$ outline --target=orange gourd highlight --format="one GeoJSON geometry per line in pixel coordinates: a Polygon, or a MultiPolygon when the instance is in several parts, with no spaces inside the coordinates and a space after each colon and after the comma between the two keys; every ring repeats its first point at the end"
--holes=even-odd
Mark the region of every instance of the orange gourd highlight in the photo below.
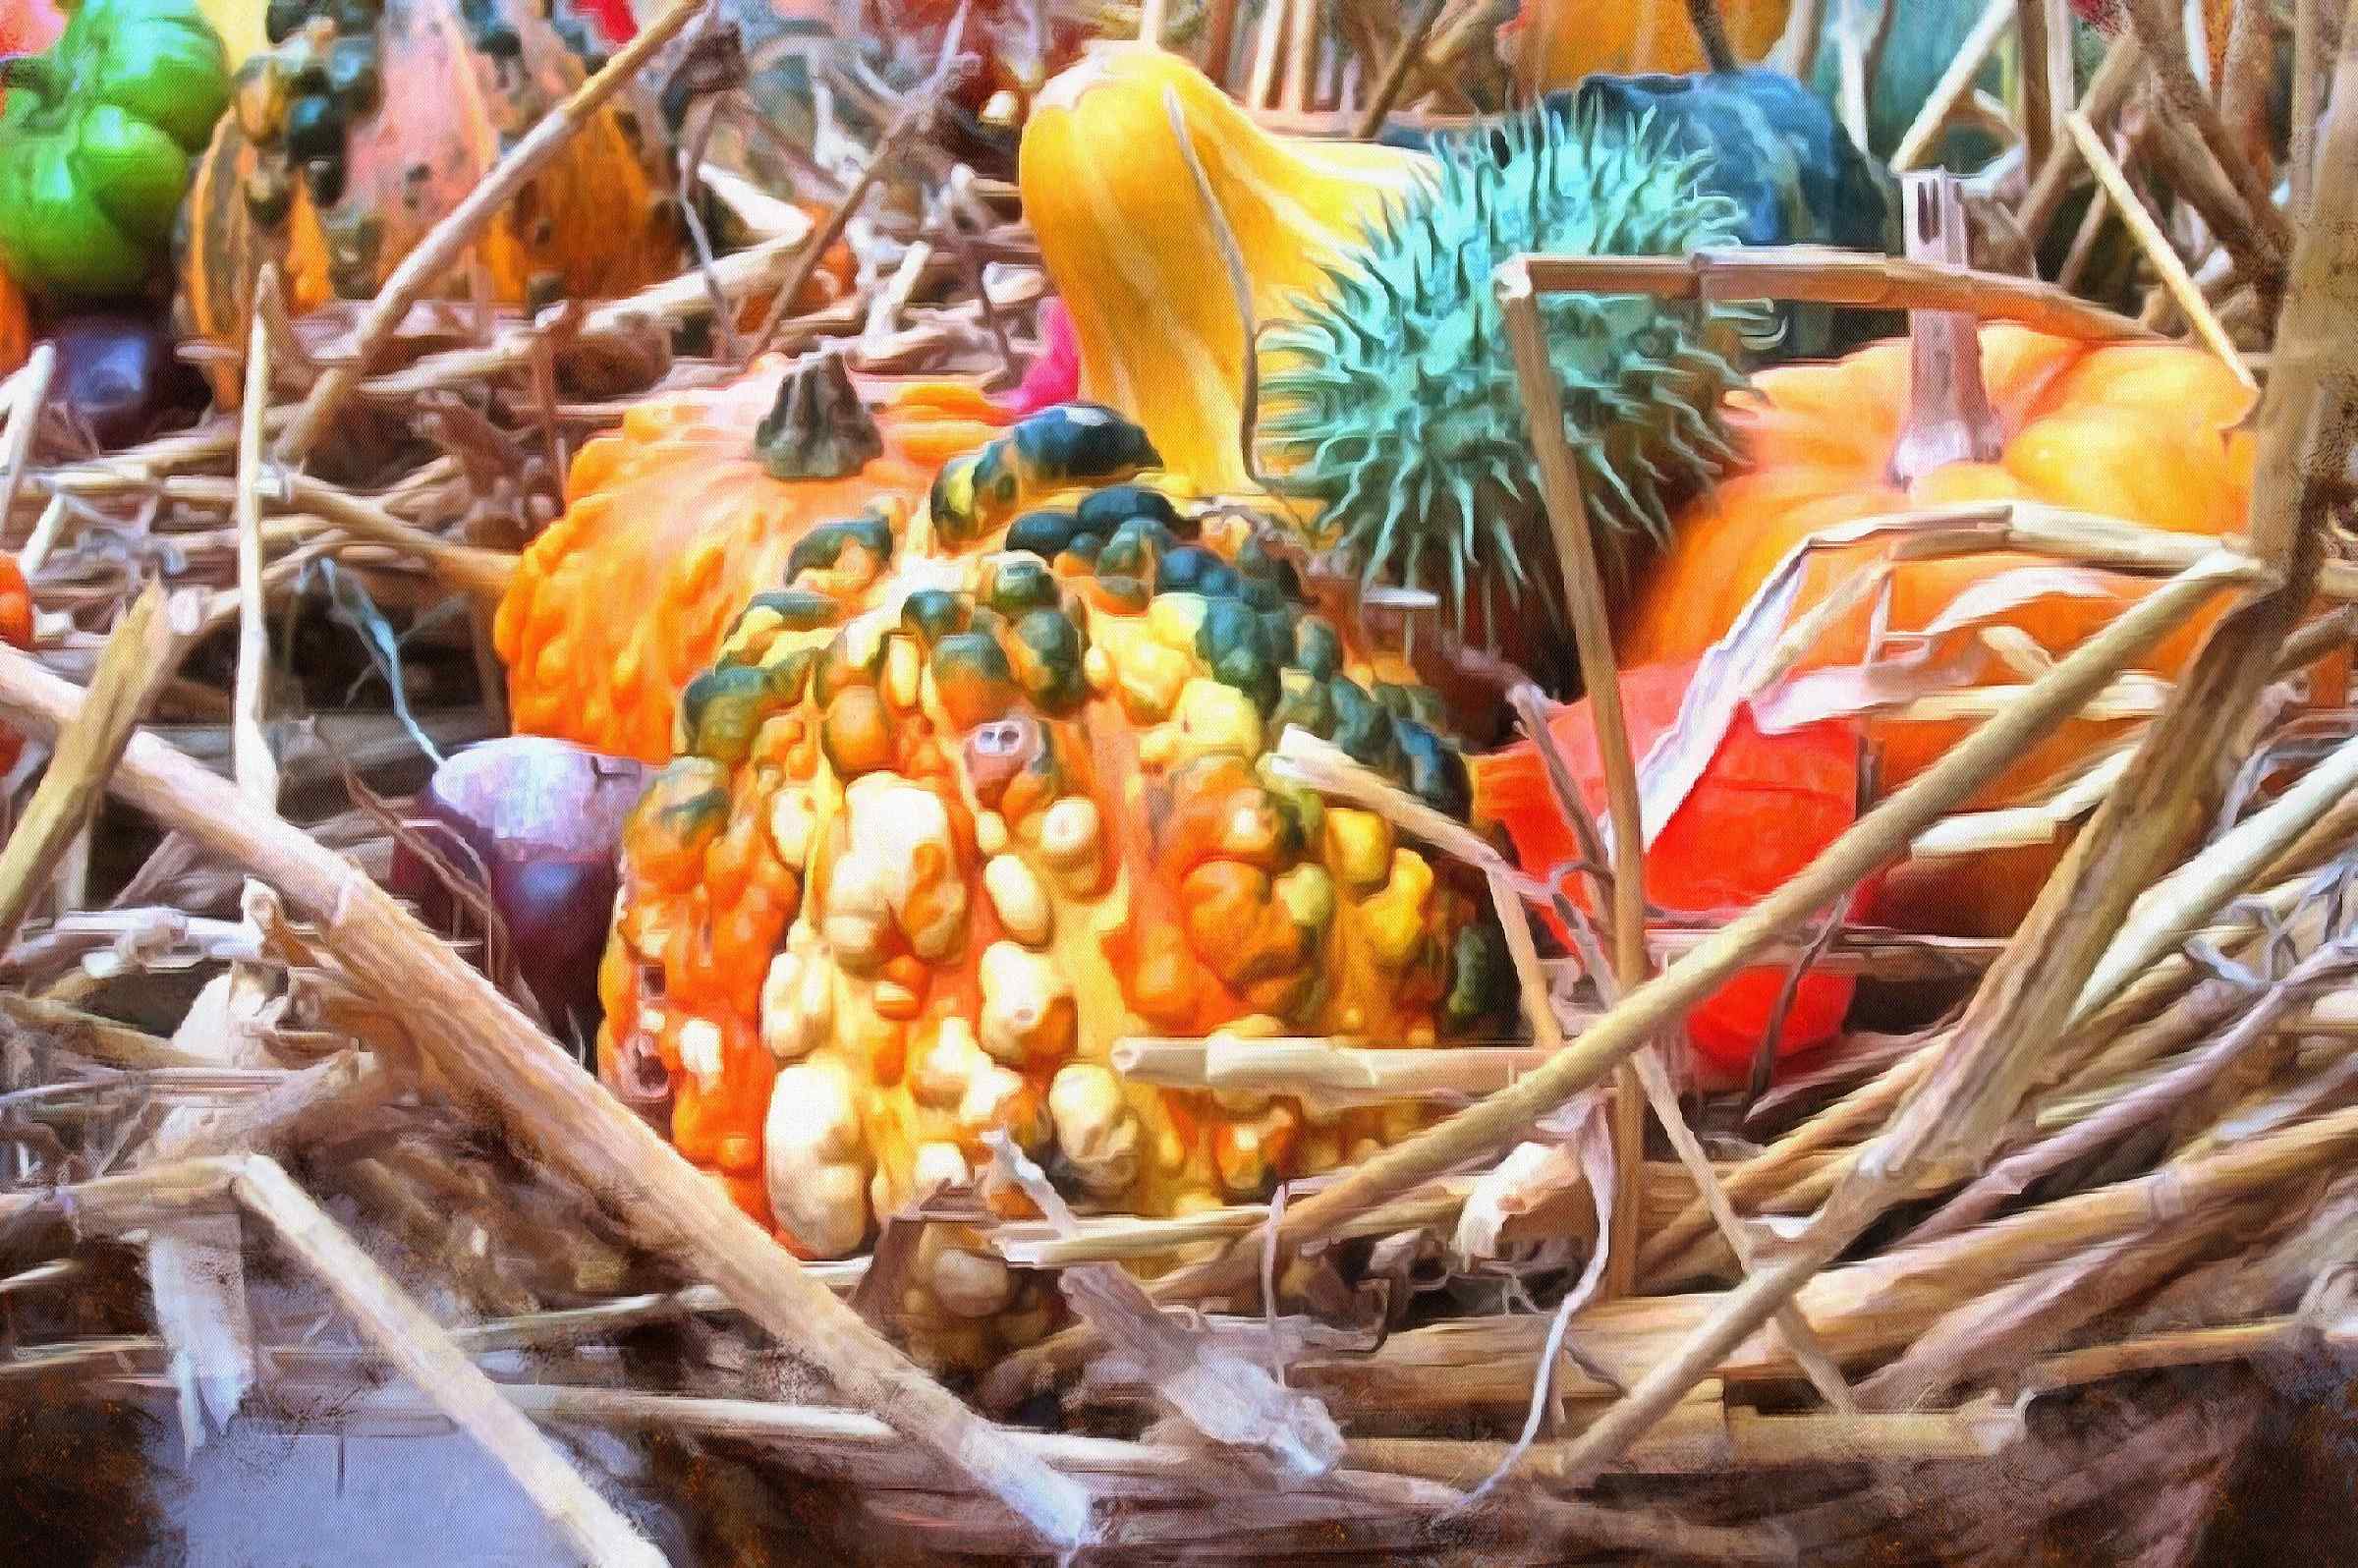
{"type": "MultiPolygon", "coordinates": [[[[1602,6],[1592,0],[1524,0],[1517,17],[1499,30],[1499,46],[1512,65],[1518,84],[1531,96],[1575,85],[1590,74],[1687,73],[1711,69],[1684,0],[1627,0],[1602,6]]],[[[1719,8],[1731,50],[1745,65],[1765,58],[1786,27],[1790,0],[1721,0],[1719,8]]]]}
{"type": "MultiPolygon", "coordinates": [[[[27,580],[13,555],[0,551],[0,640],[17,648],[29,650],[33,645],[34,625],[31,596],[27,580]]],[[[0,775],[14,768],[22,753],[24,739],[12,730],[0,726],[0,775]]]]}

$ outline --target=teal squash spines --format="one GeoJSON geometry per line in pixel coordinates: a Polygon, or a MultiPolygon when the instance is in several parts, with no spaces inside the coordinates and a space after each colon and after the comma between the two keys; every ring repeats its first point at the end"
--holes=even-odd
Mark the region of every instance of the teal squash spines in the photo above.
{"type": "MultiPolygon", "coordinates": [[[[1442,592],[1459,620],[1475,592],[1519,604],[1527,587],[1550,594],[1552,574],[1528,571],[1523,555],[1546,547],[1537,470],[1491,279],[1497,265],[1519,252],[1677,254],[1734,240],[1743,217],[1733,201],[1708,189],[1702,154],[1676,151],[1649,114],[1612,117],[1594,107],[1567,116],[1537,111],[1436,145],[1437,175],[1426,194],[1391,204],[1367,227],[1364,248],[1327,268],[1327,286],[1263,334],[1260,450],[1274,489],[1320,506],[1315,532],[1358,561],[1364,578],[1442,592]]],[[[1560,296],[1544,303],[1553,363],[1566,387],[1566,434],[1580,459],[1598,521],[1617,532],[1664,536],[1670,508],[1727,459],[1718,403],[1741,380],[1731,358],[1767,318],[1757,307],[1560,296]]]]}

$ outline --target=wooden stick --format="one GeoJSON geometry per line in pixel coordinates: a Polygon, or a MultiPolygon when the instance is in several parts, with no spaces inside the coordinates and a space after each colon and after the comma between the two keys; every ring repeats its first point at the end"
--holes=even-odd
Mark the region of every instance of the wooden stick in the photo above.
{"type": "Polygon", "coordinates": [[[2273,187],[2276,171],[2269,101],[2275,87],[2275,31],[2273,0],[2235,0],[2222,64],[2222,79],[2217,85],[2221,116],[2249,164],[2273,187]]]}
{"type": "Polygon", "coordinates": [[[2255,1358],[2274,1350],[2292,1346],[2312,1326],[2295,1315],[2242,1324],[2166,1332],[2053,1354],[2035,1363],[2020,1379],[2027,1390],[2045,1392],[2138,1372],[2255,1358]]]}
{"type": "Polygon", "coordinates": [[[412,308],[476,240],[484,226],[618,91],[631,83],[666,44],[707,7],[708,0],[674,0],[599,70],[536,124],[398,265],[380,289],[356,329],[349,359],[326,368],[277,442],[277,461],[290,468],[297,466],[325,432],[336,410],[365,376],[371,359],[412,308]]]}
{"type": "Polygon", "coordinates": [[[87,824],[104,795],[106,777],[156,695],[177,669],[174,634],[165,610],[165,593],[160,582],[150,582],[112,631],[100,655],[86,700],[77,719],[60,734],[55,752],[25,812],[0,848],[0,952],[8,948],[67,843],[87,824]]]}
{"type": "MultiPolygon", "coordinates": [[[[2076,145],[2066,135],[2057,140],[2049,158],[2035,170],[2028,195],[2016,214],[2016,227],[2029,251],[2017,258],[2028,269],[2038,244],[2075,180],[2076,145]]],[[[2080,104],[2079,111],[2093,126],[2108,123],[2137,78],[2141,54],[2133,33],[2124,29],[2110,44],[2080,104]]]]}
{"type": "Polygon", "coordinates": [[[1325,1104],[1361,1104],[1434,1097],[1477,1097],[1500,1088],[1545,1059],[1543,1050],[1519,1045],[1369,1049],[1313,1038],[1244,1038],[1215,1035],[1207,1039],[1135,1036],[1115,1040],[1108,1055],[1111,1064],[1128,1082],[1223,1091],[1251,1091],[1297,1095],[1325,1104]]]}
{"type": "MultiPolygon", "coordinates": [[[[247,798],[265,811],[274,811],[278,790],[278,767],[263,731],[269,670],[266,601],[262,585],[261,491],[263,480],[263,422],[268,408],[271,368],[269,310],[256,308],[251,324],[241,408],[235,510],[239,633],[234,695],[233,747],[236,776],[247,798]]],[[[257,300],[276,297],[276,271],[266,263],[257,284],[257,300]]]]}
{"type": "Polygon", "coordinates": [[[2022,0],[2017,15],[2023,94],[2022,128],[2027,170],[2045,169],[2061,135],[2061,115],[2073,99],[2072,18],[2065,0],[2022,0]]]}
{"type": "Polygon", "coordinates": [[[2248,388],[2258,387],[2242,357],[2185,268],[2184,263],[2130,186],[2126,177],[2082,114],[2076,111],[2065,118],[2069,135],[2168,293],[2208,346],[2248,388]]]}
{"type": "Polygon", "coordinates": [[[1868,112],[1870,88],[1865,53],[1866,45],[1860,33],[1863,0],[1837,0],[1841,7],[1841,24],[1836,28],[1837,73],[1837,102],[1839,119],[1854,145],[1864,153],[1872,148],[1868,112]]]}
{"type": "Polygon", "coordinates": [[[1433,28],[1445,6],[1446,0],[1428,0],[1405,33],[1358,126],[1357,136],[1360,140],[1373,140],[1380,133],[1410,75],[1420,62],[1433,28]]]}
{"type": "MultiPolygon", "coordinates": [[[[1768,1415],[1717,1400],[1696,1401],[1692,1419],[1665,1423],[1654,1441],[1635,1448],[1616,1469],[1631,1473],[1660,1475],[1737,1472],[1826,1464],[1890,1463],[1919,1464],[1941,1459],[1986,1460],[2021,1439],[2021,1417],[2007,1410],[1990,1408],[1899,1414],[1768,1415]]],[[[1497,1441],[1417,1437],[1376,1437],[1351,1441],[1348,1462],[1356,1468],[1413,1475],[1461,1486],[1475,1484],[1508,1458],[1509,1444],[1497,1441]]],[[[1540,1443],[1529,1449],[1509,1474],[1516,1479],[1554,1484],[1564,1480],[1565,1443],[1540,1443]]]]}
{"type": "Polygon", "coordinates": [[[1280,48],[1291,0],[1268,0],[1263,7],[1261,29],[1256,38],[1243,101],[1248,110],[1271,107],[1280,48]]]}
{"type": "Polygon", "coordinates": [[[1210,0],[1209,13],[1206,28],[1203,68],[1208,76],[1232,96],[1236,95],[1236,84],[1230,78],[1241,0],[1210,0]]]}
{"type": "MultiPolygon", "coordinates": [[[[2253,224],[2244,202],[2195,129],[2171,115],[2165,103],[2156,103],[2134,143],[2135,150],[2148,150],[2171,189],[2199,214],[2220,249],[2218,259],[2231,265],[2235,278],[2253,280],[2272,298],[2280,287],[2285,259],[2283,247],[2253,224]]],[[[2116,163],[2129,155],[2125,148],[2116,155],[2116,163]]],[[[2198,286],[2212,281],[2209,277],[2197,277],[2198,286]]]]}
{"type": "Polygon", "coordinates": [[[2292,223],[2296,228],[2305,223],[2311,210],[2316,165],[2317,131],[2320,117],[2318,54],[2322,23],[2321,0],[2295,0],[2289,174],[2292,223]]]}
{"type": "Polygon", "coordinates": [[[1319,0],[1287,0],[1291,7],[1287,32],[1287,52],[1282,106],[1298,113],[1308,108],[1311,64],[1320,33],[1319,26],[1319,0]]]}
{"type": "Polygon", "coordinates": [[[26,364],[5,383],[15,390],[4,430],[0,430],[0,521],[6,521],[28,465],[33,441],[59,359],[54,343],[44,342],[35,346],[26,364]]]}
{"type": "MultiPolygon", "coordinates": [[[[437,580],[471,595],[482,608],[495,609],[515,575],[519,558],[510,552],[464,544],[404,522],[383,506],[308,475],[294,475],[287,479],[287,506],[317,516],[361,537],[416,557],[430,567],[437,580]]],[[[165,480],[165,494],[176,494],[184,480],[165,480]]]]}
{"type": "MultiPolygon", "coordinates": [[[[462,1095],[484,1106],[516,1141],[590,1189],[689,1272],[710,1279],[748,1316],[829,1372],[844,1396],[950,1459],[1051,1542],[1077,1544],[1092,1535],[1091,1499],[1086,1489],[1040,1465],[906,1360],[646,1125],[591,1080],[484,979],[350,863],[276,816],[257,812],[232,787],[164,742],[144,732],[134,736],[110,781],[114,794],[280,889],[359,983],[404,1001],[421,1046],[462,1095]]],[[[54,734],[76,715],[84,696],[26,654],[0,648],[0,713],[42,734],[54,734]]]]}
{"type": "Polygon", "coordinates": [[[1948,119],[2015,17],[2017,0],[1990,0],[1960,48],[1895,147],[1888,165],[1895,174],[1915,168],[1931,148],[1948,119]]]}
{"type": "MultiPolygon", "coordinates": [[[[1499,267],[1494,283],[1509,338],[1576,644],[1583,684],[1594,719],[1613,825],[1611,836],[1613,909],[1611,924],[1615,980],[1623,994],[1641,984],[1650,970],[1645,941],[1644,830],[1635,762],[1629,740],[1611,641],[1611,620],[1577,464],[1564,435],[1563,392],[1550,361],[1529,266],[1518,257],[1499,267]]],[[[1612,1148],[1617,1175],[1603,1300],[1630,1293],[1636,1280],[1636,1176],[1643,1157],[1645,1107],[1632,1066],[1617,1068],[1611,1115],[1612,1148]]],[[[1534,744],[1551,744],[1544,733],[1534,744]]]]}
{"type": "Polygon", "coordinates": [[[1695,32],[1708,70],[1713,73],[1731,73],[1741,69],[1744,62],[1738,60],[1728,39],[1724,20],[1717,0],[1685,0],[1690,25],[1695,32]]]}
{"type": "Polygon", "coordinates": [[[1642,294],[1666,299],[1797,301],[1877,309],[1967,309],[1989,320],[2009,320],[2054,335],[2095,342],[2152,340],[2158,335],[2131,318],[2077,299],[2040,280],[1818,247],[1800,246],[1701,250],[1685,257],[1535,255],[1528,259],[1538,293],[1642,294]]]}
{"type": "Polygon", "coordinates": [[[2076,1011],[2089,1015],[2118,995],[2129,982],[2211,920],[2215,912],[2255,885],[2259,873],[2337,803],[2358,790],[2358,741],[2346,742],[2312,766],[2282,794],[2142,891],[2087,980],[2076,1011]]]}
{"type": "MultiPolygon", "coordinates": [[[[2056,103],[2050,70],[2050,23],[2059,19],[2050,13],[2049,0],[2021,0],[2016,9],[2021,106],[2020,125],[2026,167],[2034,170],[2046,164],[2058,129],[2056,103]]],[[[2068,17],[2061,17],[2063,25],[2068,27],[2068,17]]]]}
{"type": "MultiPolygon", "coordinates": [[[[2269,187],[2252,166],[2226,125],[2216,100],[2201,87],[2188,57],[2183,15],[2174,15],[2166,0],[2125,0],[2130,21],[2153,66],[2171,115],[2194,128],[2240,196],[2250,222],[2277,257],[2288,252],[2293,235],[2269,187]]],[[[2232,249],[2243,243],[2243,236],[2223,231],[2218,238],[2232,249]]],[[[2246,265],[2261,265],[2263,257],[2237,254],[2246,265]]]]}
{"type": "Polygon", "coordinates": [[[1791,42],[1789,73],[1806,85],[1813,83],[1825,21],[1827,0],[1796,0],[1789,14],[1787,37],[1791,42]]]}
{"type": "Polygon", "coordinates": [[[102,1064],[130,1070],[211,1066],[215,1064],[136,1028],[51,1000],[0,988],[0,1013],[20,1029],[55,1037],[58,1046],[102,1064]]]}

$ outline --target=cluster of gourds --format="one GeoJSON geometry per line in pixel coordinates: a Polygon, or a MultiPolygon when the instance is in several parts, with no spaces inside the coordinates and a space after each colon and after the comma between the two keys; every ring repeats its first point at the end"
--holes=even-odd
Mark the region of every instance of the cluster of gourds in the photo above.
{"type": "MultiPolygon", "coordinates": [[[[1027,212],[1069,323],[1081,399],[1020,411],[954,387],[857,388],[834,359],[765,363],[736,386],[649,399],[576,455],[565,513],[527,552],[495,625],[517,726],[660,766],[623,830],[615,918],[600,972],[599,1071],[788,1245],[813,1258],[858,1252],[891,1215],[1028,1158],[1077,1206],[1167,1213],[1253,1200],[1419,1126],[1422,1109],[1334,1112],[1280,1096],[1145,1088],[1112,1069],[1128,1036],[1318,1036],[1372,1045],[1428,1045],[1511,1028],[1514,983],[1485,889],[1359,802],[1306,790],[1275,756],[1288,729],[1307,731],[1429,809],[1497,837],[1537,875],[1560,875],[1576,841],[1532,744],[1467,756],[1443,700],[1355,613],[1372,588],[1432,592],[1455,630],[1557,677],[1567,666],[1546,520],[1489,281],[1495,261],[1525,249],[1675,254],[1728,243],[1888,243],[1890,187],[1797,85],[1767,74],[1591,83],[1505,124],[1403,146],[1273,138],[1176,56],[1124,46],[1096,51],[1034,98],[1019,169],[1027,212]]],[[[298,310],[368,296],[517,136],[585,80],[596,44],[569,16],[500,0],[73,0],[54,43],[0,73],[0,370],[23,358],[28,307],[137,294],[173,269],[183,334],[238,346],[266,262],[298,310]]],[[[2005,326],[1981,331],[1981,373],[2002,437],[1995,458],[1894,475],[1911,400],[1907,344],[1761,369],[1767,339],[1822,350],[1821,326],[1717,303],[1553,299],[1543,309],[1574,452],[1617,577],[1616,651],[1640,747],[1672,724],[1694,666],[1795,545],[1849,519],[1942,501],[2027,497],[2199,534],[2236,527],[2251,484],[2250,393],[2209,355],[2157,343],[2095,348],[2005,326]]],[[[1962,727],[1872,710],[1774,734],[1740,712],[1700,782],[1649,847],[1649,892],[1672,913],[1719,916],[1785,878],[1856,816],[1863,754],[1886,792],[1929,766],[1962,727]]],[[[662,106],[633,90],[610,102],[481,236],[477,273],[511,304],[627,291],[681,265],[662,106]]],[[[1684,7],[1528,4],[1507,45],[1535,97],[1600,67],[1684,70],[1702,63],[1684,7]]],[[[1901,865],[1861,890],[1852,913],[1926,930],[2008,931],[2054,862],[2046,844],[1966,864],[1901,865]]],[[[1737,1072],[1773,1025],[1786,1051],[1827,1039],[1850,1002],[1848,980],[1742,975],[1690,1021],[1703,1055],[1737,1072]]],[[[930,1234],[908,1282],[952,1356],[986,1356],[1039,1306],[995,1258],[930,1234]]],[[[1871,632],[1909,637],[2016,559],[1902,562],[1883,605],[1834,619],[1803,666],[1856,663],[1871,632]]],[[[2063,653],[2142,590],[2130,578],[2081,579],[1994,614],[2034,655],[2063,653]]],[[[1978,803],[2020,802],[2120,730],[2068,725],[1978,803]]],[[[1602,805],[1595,739],[1577,702],[1550,726],[1590,807],[1602,805]]],[[[1758,59],[1787,21],[1782,0],[1721,6],[1736,53],[1758,59]]],[[[1794,607],[1820,602],[1864,544],[1814,558],[1794,607]]],[[[2173,675],[2206,630],[2198,622],[2150,653],[2145,668],[2173,675]]],[[[0,584],[0,636],[30,632],[22,582],[0,584]]]]}
{"type": "MultiPolygon", "coordinates": [[[[21,364],[35,331],[103,312],[119,336],[160,337],[167,313],[154,303],[169,290],[172,336],[220,351],[205,357],[215,403],[234,406],[258,277],[271,267],[292,312],[368,297],[515,142],[570,94],[636,27],[625,0],[0,0],[0,374],[21,364]]],[[[511,308],[616,297],[677,273],[688,263],[686,224],[674,192],[674,146],[682,103],[661,98],[650,76],[631,82],[575,129],[536,175],[492,216],[448,286],[511,308]]],[[[984,68],[961,81],[957,99],[973,119],[993,99],[1021,104],[1081,34],[1062,22],[1035,41],[1028,7],[997,0],[972,8],[922,0],[870,0],[891,41],[932,55],[961,17],[984,68]]],[[[765,112],[791,114],[775,96],[809,86],[810,71],[778,68],[770,56],[829,32],[841,7],[784,0],[736,15],[757,68],[748,87],[765,112]]]]}
{"type": "MultiPolygon", "coordinates": [[[[930,1193],[984,1187],[1003,1135],[1080,1207],[1170,1212],[1248,1199],[1417,1125],[1419,1114],[1322,1116],[1295,1100],[1126,1085],[1108,1055],[1125,1035],[1312,1035],[1395,1046],[1499,1029],[1509,988],[1490,918],[1443,864],[1356,804],[1301,790],[1269,756],[1289,725],[1324,737],[1434,808],[1499,836],[1535,874],[1561,874],[1576,842],[1531,743],[1465,756],[1438,701],[1348,613],[1356,590],[1418,581],[1403,542],[1529,509],[1528,445],[1496,420],[1462,460],[1419,454],[1436,473],[1418,497],[1395,483],[1411,460],[1319,391],[1365,384],[1377,420],[1469,408],[1495,369],[1418,300],[1450,267],[1487,279],[1487,246],[1526,243],[1495,194],[1508,188],[1548,234],[1691,245],[1691,229],[1595,225],[1561,190],[1668,205],[1743,231],[1784,171],[1726,142],[1660,147],[1660,84],[1616,146],[1655,162],[1594,155],[1617,88],[1607,84],[1540,127],[1421,150],[1270,138],[1173,57],[1116,47],[1048,84],[1026,134],[1023,191],[1075,342],[1081,402],[1020,420],[950,387],[857,395],[832,363],[765,367],[737,387],[649,401],[576,461],[567,514],[531,550],[498,622],[519,723],[666,764],[625,830],[618,913],[602,975],[601,1072],[793,1248],[835,1257],[930,1193]],[[1232,248],[1260,324],[1261,441],[1247,441],[1244,311],[1216,280],[1232,248]],[[1303,580],[1286,561],[1325,549],[1367,581],[1303,580]],[[1452,199],[1491,215],[1453,230],[1452,199]]],[[[1600,483],[1632,482],[1616,641],[1638,746],[1671,726],[1695,664],[1794,545],[1849,519],[1950,500],[2025,497],[2211,535],[2236,526],[2250,490],[2249,391],[2206,353],[2162,343],[2093,347],[2004,325],[1979,334],[1998,455],[1894,476],[1911,392],[1905,340],[1824,363],[1741,369],[1728,319],[1645,306],[1600,315],[1577,303],[1550,326],[1576,398],[1568,429],[1600,483]]],[[[1922,771],[1964,728],[1873,710],[1770,734],[1745,710],[1647,855],[1650,895],[1669,912],[1719,917],[1782,881],[1856,817],[1864,755],[1886,793],[1922,771]]],[[[2058,854],[2049,846],[1892,868],[1860,890],[1852,916],[1973,935],[2010,930],[2058,854]]],[[[1816,975],[1788,998],[1781,969],[1739,976],[1689,1020],[1703,1058],[1740,1074],[1771,1023],[1788,1052],[1837,1032],[1851,982],[1816,975]]],[[[1039,1316],[1022,1280],[951,1236],[929,1241],[910,1298],[970,1356],[1039,1316]]],[[[1989,616],[2059,655],[2144,589],[2108,575],[1989,616]]],[[[1881,632],[1904,639],[2020,557],[1899,563],[1881,632]]],[[[1551,574],[1530,532],[1482,536],[1432,588],[1480,595],[1484,574],[1551,574]]],[[[2121,730],[2074,724],[1984,793],[1983,806],[2018,802],[2121,730]]],[[[1550,725],[1590,807],[1603,803],[1584,703],[1550,725]]],[[[1868,607],[1826,627],[1803,668],[1863,656],[1868,607]]],[[[1767,102],[1698,90],[1686,127],[1764,115],[1767,102]]],[[[1868,544],[1813,560],[1795,606],[1813,606],[1868,544]]],[[[2204,635],[2199,623],[2153,650],[2144,668],[2170,676],[2204,635]]],[[[1968,682],[2020,679],[1993,660],[1968,682]]]]}
{"type": "MultiPolygon", "coordinates": [[[[175,337],[242,351],[262,268],[275,267],[287,306],[300,313],[338,299],[366,299],[522,135],[586,80],[593,40],[569,12],[505,0],[0,0],[0,371],[20,364],[38,320],[62,338],[106,329],[116,380],[137,358],[144,400],[167,413],[171,357],[147,347],[163,340],[165,291],[175,337]]],[[[670,192],[669,156],[650,97],[633,88],[601,108],[483,232],[474,254],[494,301],[511,305],[611,296],[677,272],[686,234],[670,192]]],[[[234,356],[212,362],[215,400],[236,401],[234,356]]]]}

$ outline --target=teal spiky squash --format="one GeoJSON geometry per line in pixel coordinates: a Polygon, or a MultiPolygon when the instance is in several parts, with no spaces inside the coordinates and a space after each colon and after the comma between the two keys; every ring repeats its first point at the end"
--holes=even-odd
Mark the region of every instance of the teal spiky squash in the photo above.
{"type": "MultiPolygon", "coordinates": [[[[1707,189],[1703,155],[1678,151],[1649,116],[1626,120],[1588,110],[1572,117],[1535,111],[1437,149],[1437,179],[1368,229],[1361,252],[1326,268],[1327,285],[1264,334],[1258,454],[1273,490],[1317,504],[1316,540],[1356,562],[1365,581],[1437,591],[1463,631],[1474,594],[1488,626],[1534,588],[1551,611],[1558,595],[1549,560],[1538,472],[1491,275],[1516,253],[1675,254],[1738,242],[1744,214],[1735,202],[1707,189]]],[[[1563,295],[1541,302],[1552,363],[1565,390],[1565,432],[1580,463],[1590,511],[1603,541],[1667,537],[1669,511],[1730,457],[1719,411],[1723,395],[1743,380],[1734,360],[1768,319],[1757,306],[1563,295]]]]}

